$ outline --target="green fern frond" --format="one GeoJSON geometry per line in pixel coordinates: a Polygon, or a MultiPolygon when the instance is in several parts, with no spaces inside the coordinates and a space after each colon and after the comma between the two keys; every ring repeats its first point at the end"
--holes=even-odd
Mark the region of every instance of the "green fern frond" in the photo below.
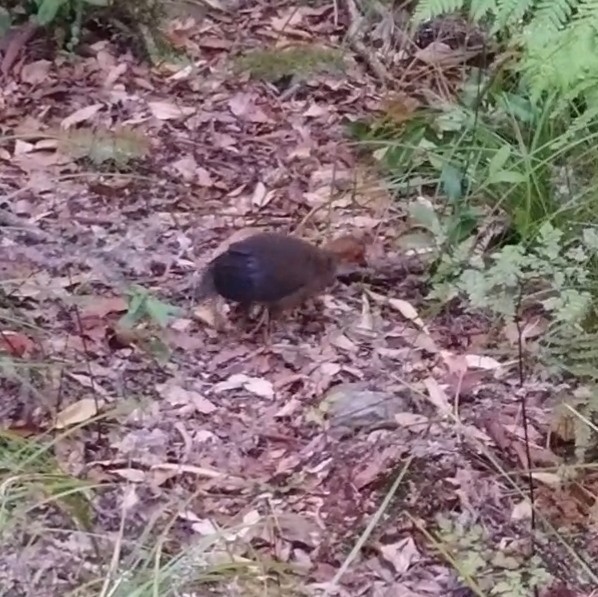
{"type": "Polygon", "coordinates": [[[498,9],[495,16],[495,22],[494,29],[498,31],[513,25],[517,25],[526,14],[534,5],[534,0],[498,0],[497,7],[498,9]]]}
{"type": "Polygon", "coordinates": [[[574,10],[579,4],[579,0],[542,0],[536,8],[534,18],[531,25],[538,28],[547,28],[552,31],[557,31],[563,28],[572,16],[574,10]]]}
{"type": "Polygon", "coordinates": [[[549,90],[567,94],[584,81],[598,79],[598,0],[468,0],[420,0],[415,13],[417,20],[431,19],[447,13],[467,8],[471,19],[475,22],[491,17],[493,32],[509,30],[509,35],[515,44],[523,47],[523,58],[521,67],[533,98],[540,97],[549,90]]]}
{"type": "Polygon", "coordinates": [[[469,9],[469,13],[470,17],[474,22],[478,22],[485,18],[489,14],[493,14],[496,10],[496,0],[471,0],[469,9]]]}
{"type": "Polygon", "coordinates": [[[577,13],[573,19],[579,21],[592,22],[595,26],[598,19],[598,0],[581,0],[577,8],[577,13]]]}
{"type": "Polygon", "coordinates": [[[463,9],[465,4],[465,0],[421,0],[418,4],[413,16],[413,21],[418,24],[434,18],[443,14],[446,14],[458,11],[463,9]]]}

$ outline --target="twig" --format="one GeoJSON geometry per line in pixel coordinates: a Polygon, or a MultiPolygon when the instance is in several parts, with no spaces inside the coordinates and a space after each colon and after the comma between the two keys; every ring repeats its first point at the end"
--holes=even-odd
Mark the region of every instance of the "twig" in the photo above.
{"type": "Polygon", "coordinates": [[[9,226],[22,229],[35,240],[41,240],[53,242],[57,240],[55,237],[23,219],[13,214],[5,208],[0,208],[0,225],[9,226]]]}
{"type": "Polygon", "coordinates": [[[357,6],[354,0],[344,0],[350,20],[350,24],[347,35],[351,48],[359,55],[369,68],[382,83],[389,82],[390,76],[380,60],[371,52],[367,48],[365,44],[359,39],[362,34],[362,26],[364,19],[357,6]]]}

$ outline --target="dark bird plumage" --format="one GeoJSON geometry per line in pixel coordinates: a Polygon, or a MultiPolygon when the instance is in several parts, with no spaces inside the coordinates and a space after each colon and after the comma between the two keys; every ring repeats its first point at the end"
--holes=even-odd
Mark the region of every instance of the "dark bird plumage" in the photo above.
{"type": "Polygon", "coordinates": [[[271,312],[298,307],[303,301],[318,294],[335,281],[338,261],[363,261],[363,246],[357,241],[345,238],[334,240],[324,248],[319,248],[299,238],[279,233],[263,232],[234,243],[209,263],[203,275],[197,299],[216,294],[247,307],[255,303],[266,305],[271,312]]]}

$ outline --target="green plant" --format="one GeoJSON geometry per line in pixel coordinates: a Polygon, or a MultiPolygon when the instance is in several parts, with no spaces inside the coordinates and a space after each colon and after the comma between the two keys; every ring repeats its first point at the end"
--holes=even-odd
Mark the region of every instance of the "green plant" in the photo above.
{"type": "Polygon", "coordinates": [[[170,317],[180,310],[176,307],[172,306],[153,297],[147,290],[140,286],[134,285],[129,292],[129,303],[127,313],[120,319],[119,324],[127,327],[131,327],[144,320],[148,320],[153,323],[157,323],[161,328],[167,324],[170,317]]]}
{"type": "Polygon", "coordinates": [[[136,45],[141,45],[150,57],[157,58],[160,51],[166,52],[168,47],[160,31],[161,23],[166,14],[165,0],[129,0],[125,3],[114,0],[15,0],[9,2],[4,15],[0,12],[0,29],[29,20],[49,30],[54,34],[56,41],[67,41],[67,48],[72,51],[78,46],[89,25],[97,29],[108,29],[117,30],[130,39],[132,34],[136,45]]]}
{"type": "Polygon", "coordinates": [[[145,289],[135,284],[128,292],[128,310],[119,320],[115,332],[119,340],[125,344],[134,343],[141,347],[161,361],[166,361],[170,355],[170,350],[162,338],[160,333],[173,315],[179,312],[178,308],[163,302],[155,298],[145,289]]]}
{"type": "Polygon", "coordinates": [[[534,98],[539,98],[548,90],[555,90],[560,94],[572,97],[582,94],[592,99],[598,90],[598,57],[595,51],[596,40],[596,23],[598,19],[598,4],[592,1],[584,2],[577,0],[532,1],[472,0],[419,0],[414,16],[415,22],[421,22],[453,11],[467,11],[472,21],[490,23],[490,34],[500,33],[508,39],[511,46],[521,48],[523,52],[520,69],[534,98]]]}
{"type": "Polygon", "coordinates": [[[238,71],[247,71],[254,77],[274,81],[289,75],[305,78],[311,75],[326,71],[341,72],[343,68],[343,60],[342,53],[336,49],[312,47],[306,45],[277,49],[255,50],[237,58],[234,63],[238,71]]]}
{"type": "Polygon", "coordinates": [[[73,11],[76,16],[75,20],[80,22],[80,17],[85,9],[85,5],[107,7],[111,0],[35,0],[37,7],[37,11],[35,15],[37,22],[42,26],[46,26],[52,24],[60,15],[61,11],[73,11]]]}
{"type": "MultiPolygon", "coordinates": [[[[67,595],[112,595],[116,597],[149,597],[156,595],[167,597],[195,591],[205,592],[210,584],[234,580],[245,588],[255,585],[255,591],[243,594],[263,594],[266,584],[275,586],[274,575],[283,586],[295,582],[287,566],[261,558],[249,559],[238,554],[247,550],[247,546],[237,549],[235,539],[240,544],[253,523],[244,523],[221,529],[214,524],[213,532],[198,534],[184,545],[178,545],[173,537],[172,528],[197,496],[191,495],[187,504],[181,502],[180,494],[162,502],[162,510],[154,505],[144,527],[137,528],[134,508],[138,501],[136,484],[122,485],[105,482],[97,486],[64,473],[54,453],[58,442],[78,439],[71,430],[56,440],[23,438],[8,432],[0,432],[0,546],[3,567],[2,588],[17,593],[24,589],[39,594],[48,588],[48,575],[34,575],[15,587],[5,585],[6,568],[11,566],[6,555],[18,553],[19,570],[32,570],[42,555],[49,562],[53,558],[68,571],[68,582],[61,585],[67,595]],[[102,527],[102,518],[94,507],[108,494],[119,506],[120,526],[107,532],[102,527]],[[68,544],[75,554],[71,562],[64,560],[64,549],[68,544]]],[[[294,591],[283,589],[281,594],[292,595],[294,591]]]]}
{"type": "Polygon", "coordinates": [[[473,583],[475,587],[481,594],[505,597],[526,597],[534,590],[548,587],[551,583],[552,579],[540,557],[535,555],[530,558],[527,554],[519,553],[514,549],[510,551],[493,546],[489,533],[479,524],[469,525],[454,521],[440,514],[437,518],[438,529],[435,545],[440,552],[453,566],[461,579],[469,585],[473,583]]]}
{"type": "MultiPolygon", "coordinates": [[[[591,278],[588,262],[598,253],[598,236],[593,229],[587,229],[581,243],[578,239],[566,240],[563,232],[546,223],[541,227],[534,244],[527,248],[522,245],[507,245],[490,256],[488,264],[481,255],[473,254],[465,267],[452,282],[454,293],[464,293],[474,308],[488,309],[506,319],[514,319],[524,304],[532,302],[540,304],[553,321],[575,327],[583,324],[592,307],[591,278]]],[[[435,278],[440,281],[455,265],[454,256],[441,258],[441,265],[435,278]]],[[[447,289],[436,286],[432,296],[439,296],[447,289]]]]}
{"type": "Polygon", "coordinates": [[[598,386],[594,383],[589,385],[579,386],[572,391],[566,393],[553,413],[551,428],[551,433],[554,433],[565,442],[574,441],[574,455],[576,463],[585,463],[587,453],[594,449],[597,444],[598,430],[594,421],[598,420],[598,386]]]}
{"type": "Polygon", "coordinates": [[[445,251],[448,223],[438,216],[431,205],[418,201],[410,205],[410,213],[413,221],[426,230],[435,244],[437,259],[429,298],[446,302],[459,296],[465,297],[473,308],[489,312],[504,322],[516,322],[522,319],[526,310],[541,308],[549,320],[548,330],[539,341],[538,357],[545,366],[547,374],[560,375],[567,373],[592,383],[598,382],[598,323],[595,313],[595,304],[598,293],[597,261],[598,251],[598,233],[596,228],[586,228],[579,235],[576,229],[568,234],[549,223],[543,224],[534,238],[526,244],[512,244],[504,246],[487,256],[475,250],[476,239],[471,236],[450,251],[445,251]]]}
{"type": "Polygon", "coordinates": [[[483,81],[474,73],[464,88],[460,104],[441,104],[415,112],[403,118],[399,126],[392,126],[392,113],[383,116],[381,120],[353,125],[351,130],[364,147],[372,149],[396,192],[403,194],[414,188],[445,197],[442,213],[453,220],[446,241],[452,245],[465,239],[490,212],[507,214],[517,234],[526,242],[544,222],[550,221],[557,225],[577,217],[595,219],[598,196],[594,182],[589,176],[598,160],[595,144],[596,133],[587,119],[572,117],[562,111],[559,98],[554,94],[534,104],[521,89],[504,90],[492,85],[482,100],[480,96],[483,81]]]}
{"type": "Polygon", "coordinates": [[[6,8],[0,6],[0,37],[3,37],[9,30],[11,26],[12,22],[10,14],[6,8]]]}
{"type": "Polygon", "coordinates": [[[93,129],[87,128],[79,128],[65,131],[52,131],[50,134],[58,139],[60,150],[76,158],[87,157],[96,167],[107,163],[121,170],[127,167],[134,160],[142,159],[149,154],[150,144],[146,136],[135,130],[121,128],[114,131],[100,128],[93,129]]]}

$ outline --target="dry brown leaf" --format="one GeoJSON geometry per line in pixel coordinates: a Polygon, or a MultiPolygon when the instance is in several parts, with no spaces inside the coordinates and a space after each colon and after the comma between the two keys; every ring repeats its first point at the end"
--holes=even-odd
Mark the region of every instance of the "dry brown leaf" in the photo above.
{"type": "Polygon", "coordinates": [[[370,305],[366,294],[363,292],[361,299],[362,304],[360,318],[356,326],[356,329],[361,332],[365,332],[369,333],[373,332],[374,328],[374,323],[370,305]]]}
{"type": "Polygon", "coordinates": [[[23,67],[21,71],[21,80],[32,85],[36,85],[47,80],[50,69],[52,65],[52,62],[45,60],[38,60],[25,65],[23,67]]]}
{"type": "Polygon", "coordinates": [[[146,479],[146,475],[144,471],[138,469],[130,468],[125,468],[123,469],[115,469],[111,472],[113,472],[124,479],[131,482],[136,483],[143,483],[146,479]]]}
{"type": "Polygon", "coordinates": [[[395,332],[392,333],[402,338],[412,346],[415,348],[434,354],[441,352],[440,349],[432,337],[426,333],[418,329],[410,328],[406,328],[404,327],[395,332]]]}
{"type": "Polygon", "coordinates": [[[451,406],[447,397],[443,389],[439,385],[437,381],[432,377],[428,377],[423,382],[428,392],[428,398],[433,405],[438,409],[441,414],[445,415],[451,413],[451,406]]]}
{"type": "Polygon", "coordinates": [[[217,393],[234,389],[243,388],[249,392],[264,398],[273,399],[275,394],[273,384],[264,378],[253,377],[243,374],[234,374],[226,380],[217,384],[213,387],[213,391],[217,393]]]}
{"type": "Polygon", "coordinates": [[[94,417],[98,411],[98,401],[92,398],[84,398],[68,406],[57,414],[54,429],[58,430],[87,421],[94,417]]]}
{"type": "Polygon", "coordinates": [[[313,117],[311,118],[326,116],[328,115],[330,111],[328,107],[322,106],[315,103],[312,103],[309,107],[303,114],[306,117],[313,117]]]}
{"type": "Polygon", "coordinates": [[[419,316],[417,310],[407,301],[400,299],[392,298],[388,298],[388,304],[392,307],[397,310],[407,319],[414,323],[423,331],[428,334],[430,334],[426,326],[419,316]]]}
{"type": "Polygon", "coordinates": [[[131,511],[139,503],[140,499],[137,493],[136,489],[134,485],[126,485],[122,501],[122,508],[124,512],[131,511]]]}
{"type": "Polygon", "coordinates": [[[282,418],[287,417],[293,414],[302,407],[302,402],[295,398],[292,398],[286,402],[274,415],[275,418],[282,418]]]}
{"type": "Polygon", "coordinates": [[[379,549],[383,558],[393,566],[397,574],[403,574],[416,562],[421,558],[420,554],[412,537],[407,537],[394,544],[381,545],[379,549]]]}
{"type": "Polygon", "coordinates": [[[0,332],[0,354],[7,353],[13,356],[22,357],[33,352],[35,345],[33,341],[25,335],[19,332],[5,330],[0,332]]]}
{"type": "Polygon", "coordinates": [[[478,368],[491,371],[499,369],[503,366],[499,362],[491,357],[484,356],[480,355],[466,354],[464,356],[466,364],[468,368],[478,368]]]}
{"type": "Polygon", "coordinates": [[[289,7],[288,9],[281,12],[279,16],[272,17],[270,24],[273,30],[282,32],[283,30],[288,36],[290,27],[294,27],[298,25],[302,22],[302,12],[295,7],[289,7]]]}
{"type": "Polygon", "coordinates": [[[22,155],[27,154],[35,150],[35,145],[32,143],[24,141],[20,139],[15,140],[14,152],[14,156],[18,156],[22,155]]]}
{"type": "Polygon", "coordinates": [[[276,192],[274,191],[268,191],[264,184],[260,180],[256,186],[253,192],[251,199],[251,204],[259,208],[267,206],[272,200],[275,196],[276,192]]]}
{"type": "Polygon", "coordinates": [[[214,186],[214,181],[213,183],[212,177],[209,171],[199,165],[196,170],[196,181],[198,185],[204,188],[210,188],[214,186]]]}
{"type": "Polygon", "coordinates": [[[178,475],[177,471],[173,469],[163,469],[158,468],[149,471],[146,475],[148,481],[152,487],[160,487],[165,483],[178,475]]]}
{"type": "Polygon", "coordinates": [[[519,344],[520,336],[523,347],[525,348],[528,340],[536,338],[543,334],[545,332],[549,322],[546,318],[536,317],[530,321],[526,322],[520,331],[516,323],[514,322],[510,322],[505,325],[504,332],[505,336],[511,345],[516,346],[519,344]]]}
{"type": "Polygon", "coordinates": [[[523,500],[513,506],[510,517],[512,521],[519,521],[523,520],[530,519],[532,515],[532,508],[531,503],[527,500],[523,500]]]}
{"type": "Polygon", "coordinates": [[[238,93],[228,101],[229,108],[236,117],[247,122],[262,123],[266,123],[271,122],[271,119],[254,103],[252,94],[246,93],[238,93]]]}
{"type": "Polygon", "coordinates": [[[463,53],[452,49],[449,45],[440,41],[434,41],[424,48],[420,49],[415,53],[415,57],[425,63],[436,66],[457,64],[463,61],[463,53]]]}
{"type": "Polygon", "coordinates": [[[153,116],[159,120],[173,120],[183,118],[196,112],[196,108],[192,107],[179,106],[173,103],[164,101],[157,101],[155,102],[148,102],[148,106],[153,116]]]}
{"type": "Polygon", "coordinates": [[[105,106],[101,103],[98,103],[87,106],[76,111],[61,121],[61,128],[67,130],[72,126],[91,119],[96,114],[105,106]]]}
{"type": "Polygon", "coordinates": [[[167,402],[173,405],[192,405],[199,412],[203,414],[210,414],[217,410],[217,407],[200,393],[194,390],[188,390],[174,383],[158,384],[157,389],[163,396],[167,402]]]}
{"type": "Polygon", "coordinates": [[[128,308],[127,300],[120,296],[110,297],[96,296],[98,297],[90,297],[90,302],[81,310],[81,318],[92,317],[97,317],[102,318],[111,313],[119,313],[126,312],[128,308]]]}
{"type": "Polygon", "coordinates": [[[348,352],[355,353],[359,350],[358,346],[344,334],[339,332],[339,333],[334,335],[330,340],[330,344],[335,347],[348,352]]]}
{"type": "Polygon", "coordinates": [[[116,82],[123,74],[127,72],[129,66],[124,62],[119,64],[111,67],[104,80],[103,85],[102,85],[104,89],[109,89],[113,87],[116,82]]]}
{"type": "Polygon", "coordinates": [[[561,487],[563,483],[563,479],[558,475],[553,473],[543,472],[532,472],[531,475],[534,479],[546,485],[553,487],[561,487]]]}
{"type": "Polygon", "coordinates": [[[408,428],[413,431],[416,432],[425,430],[430,424],[429,420],[426,416],[414,413],[406,412],[394,414],[394,421],[402,427],[408,428]]]}
{"type": "Polygon", "coordinates": [[[193,156],[189,155],[183,157],[172,163],[172,168],[181,175],[182,179],[188,182],[192,182],[195,178],[198,165],[193,156]]]}
{"type": "Polygon", "coordinates": [[[222,309],[223,305],[220,301],[216,302],[212,301],[205,304],[201,304],[195,307],[193,311],[193,317],[197,320],[216,330],[223,330],[225,327],[225,315],[222,309]]]}

